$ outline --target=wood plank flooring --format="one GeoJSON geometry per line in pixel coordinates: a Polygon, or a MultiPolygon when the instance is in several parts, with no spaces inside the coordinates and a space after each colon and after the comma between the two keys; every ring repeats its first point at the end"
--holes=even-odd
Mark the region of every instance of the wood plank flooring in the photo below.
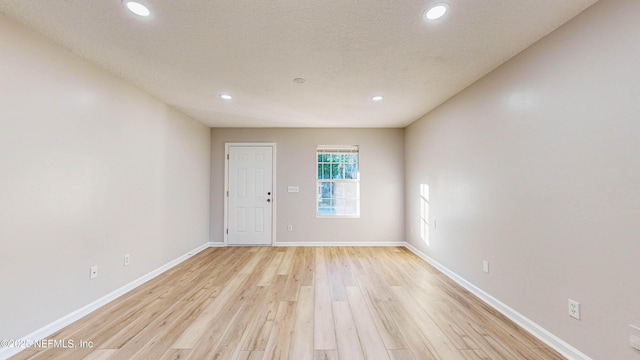
{"type": "Polygon", "coordinates": [[[406,360],[433,359],[453,360],[490,359],[564,359],[558,354],[404,248],[342,247],[229,247],[208,249],[48,338],[55,340],[91,341],[94,347],[28,349],[14,356],[12,360],[76,359],[80,360],[135,359],[240,359],[244,360],[273,359],[311,360],[326,359],[358,360],[363,359],[406,360]]]}

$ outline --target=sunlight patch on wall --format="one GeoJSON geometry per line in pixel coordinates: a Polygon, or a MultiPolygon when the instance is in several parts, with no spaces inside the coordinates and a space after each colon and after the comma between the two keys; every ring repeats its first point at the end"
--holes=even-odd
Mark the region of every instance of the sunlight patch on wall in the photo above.
{"type": "Polygon", "coordinates": [[[428,184],[420,184],[420,218],[421,238],[428,246],[430,245],[429,232],[429,188],[428,184]]]}

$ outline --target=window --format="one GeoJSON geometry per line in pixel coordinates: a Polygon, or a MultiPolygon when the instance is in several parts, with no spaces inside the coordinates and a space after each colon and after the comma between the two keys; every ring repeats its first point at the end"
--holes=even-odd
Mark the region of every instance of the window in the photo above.
{"type": "Polygon", "coordinates": [[[360,213],[359,174],[359,151],[358,146],[318,146],[316,155],[317,169],[317,203],[316,208],[318,217],[359,217],[360,213]]]}
{"type": "Polygon", "coordinates": [[[421,229],[421,237],[424,242],[428,245],[430,245],[429,232],[429,186],[426,184],[420,184],[420,215],[421,223],[420,221],[421,229]]]}

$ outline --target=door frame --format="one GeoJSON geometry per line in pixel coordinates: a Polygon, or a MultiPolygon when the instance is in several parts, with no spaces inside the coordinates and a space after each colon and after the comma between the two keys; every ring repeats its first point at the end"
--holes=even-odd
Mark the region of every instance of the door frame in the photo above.
{"type": "Polygon", "coordinates": [[[276,199],[277,195],[276,186],[276,155],[277,143],[257,143],[225,143],[224,165],[224,189],[223,193],[224,203],[224,227],[223,231],[224,237],[224,245],[228,247],[229,209],[229,160],[229,147],[272,147],[272,207],[271,238],[271,242],[270,246],[274,246],[276,243],[276,199]]]}

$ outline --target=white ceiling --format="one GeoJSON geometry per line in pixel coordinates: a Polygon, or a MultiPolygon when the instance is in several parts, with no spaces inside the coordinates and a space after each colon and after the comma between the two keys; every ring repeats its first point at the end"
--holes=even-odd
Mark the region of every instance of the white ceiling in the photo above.
{"type": "Polygon", "coordinates": [[[128,12],[120,0],[0,0],[1,11],[196,119],[213,127],[405,127],[593,4],[596,0],[447,0],[450,10],[443,19],[430,22],[424,20],[423,13],[430,5],[442,0],[141,0],[153,12],[149,18],[142,18],[128,12]],[[219,98],[220,93],[230,93],[234,98],[228,102],[219,98]],[[370,97],[380,94],[385,99],[375,103],[370,97]],[[292,82],[298,76],[307,80],[302,85],[292,82]]]}

